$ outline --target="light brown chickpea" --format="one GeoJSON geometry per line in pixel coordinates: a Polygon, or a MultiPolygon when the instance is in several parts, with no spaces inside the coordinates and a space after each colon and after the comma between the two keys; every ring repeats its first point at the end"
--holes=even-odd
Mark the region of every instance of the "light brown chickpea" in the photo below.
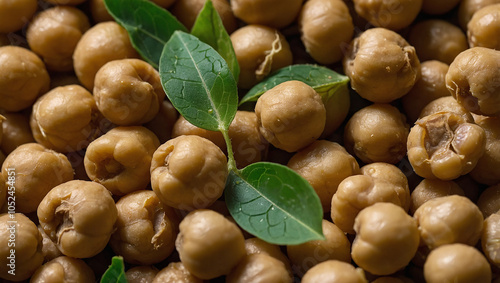
{"type": "Polygon", "coordinates": [[[423,0],[422,7],[422,11],[428,14],[433,15],[441,15],[446,13],[450,11],[456,7],[460,2],[462,0],[443,0],[439,1],[427,0],[423,0]]]}
{"type": "Polygon", "coordinates": [[[325,140],[317,140],[310,145],[296,153],[289,161],[287,166],[303,177],[309,182],[316,192],[320,199],[324,212],[329,212],[331,208],[331,200],[337,189],[341,181],[348,177],[359,173],[359,166],[355,158],[346,151],[344,147],[337,143],[325,140]]]}
{"type": "Polygon", "coordinates": [[[57,6],[43,11],[37,14],[28,27],[26,37],[31,50],[41,57],[49,70],[58,71],[69,71],[73,70],[73,53],[78,42],[84,33],[90,28],[90,24],[86,15],[80,10],[74,7],[68,6],[57,6]]]}
{"type": "MultiPolygon", "coordinates": [[[[199,13],[205,4],[206,0],[176,0],[170,9],[170,10],[175,17],[190,30],[192,28],[199,13]]],[[[226,31],[230,34],[236,29],[238,25],[235,17],[231,8],[229,1],[225,0],[213,0],[213,5],[216,10],[221,18],[226,31]]]]}
{"type": "Polygon", "coordinates": [[[415,47],[418,57],[420,61],[433,60],[438,60],[447,64],[451,64],[457,55],[467,49],[468,49],[467,36],[460,28],[447,21],[439,19],[432,19],[419,22],[412,27],[408,36],[408,42],[415,47]]]}
{"type": "Polygon", "coordinates": [[[45,1],[52,4],[57,5],[68,5],[75,6],[81,4],[88,0],[43,0],[45,1]]]}
{"type": "Polygon", "coordinates": [[[24,213],[28,213],[36,211],[41,201],[52,188],[68,181],[73,180],[73,168],[65,155],[56,152],[36,143],[28,143],[18,147],[8,155],[2,166],[2,175],[6,181],[12,170],[15,174],[15,187],[16,211],[24,213]]]}
{"type": "Polygon", "coordinates": [[[228,174],[227,159],[223,152],[212,142],[204,138],[194,135],[186,135],[174,138],[161,145],[154,153],[150,168],[151,176],[151,186],[162,202],[177,209],[187,210],[191,210],[208,207],[213,203],[222,195],[228,174]]]}
{"type": "Polygon", "coordinates": [[[447,112],[452,112],[462,117],[465,121],[470,122],[474,121],[472,114],[460,104],[451,96],[445,96],[433,100],[428,103],[420,112],[419,118],[423,118],[432,114],[447,112]]]}
{"type": "Polygon", "coordinates": [[[400,161],[406,154],[406,146],[409,130],[409,126],[406,122],[406,117],[395,107],[389,104],[382,104],[376,103],[358,110],[349,120],[344,129],[344,143],[347,150],[352,153],[365,163],[384,162],[394,164],[400,161]]]}
{"type": "Polygon", "coordinates": [[[237,111],[237,112],[229,128],[228,134],[232,144],[234,157],[236,162],[237,168],[243,168],[251,164],[262,160],[268,148],[268,143],[261,134],[259,128],[258,119],[255,112],[247,111],[237,111]]]}
{"type": "Polygon", "coordinates": [[[381,27],[393,30],[400,30],[410,25],[415,20],[421,9],[423,0],[401,0],[396,2],[392,1],[378,0],[353,0],[355,9],[358,15],[368,21],[373,25],[377,27],[381,27]]]}
{"type": "Polygon", "coordinates": [[[360,171],[361,175],[354,175],[346,178],[340,183],[338,188],[331,201],[331,218],[336,225],[346,233],[354,234],[354,226],[355,218],[361,210],[378,202],[390,202],[402,207],[407,212],[410,206],[410,193],[407,178],[399,168],[391,164],[378,162],[363,166],[360,171]]]}
{"type": "Polygon", "coordinates": [[[64,282],[70,282],[93,283],[96,279],[93,271],[83,260],[69,257],[67,256],[61,256],[49,261],[38,268],[30,279],[30,283],[57,282],[64,278],[64,282]]]}
{"type": "Polygon", "coordinates": [[[420,62],[418,58],[414,47],[410,45],[402,36],[390,30],[383,28],[371,28],[362,33],[352,41],[343,60],[343,66],[345,74],[351,79],[351,87],[362,97],[373,102],[382,103],[387,103],[399,98],[408,93],[420,76],[420,62]]]}
{"type": "Polygon", "coordinates": [[[476,203],[478,207],[482,213],[484,218],[486,218],[493,214],[500,212],[500,182],[499,184],[491,186],[485,189],[480,195],[476,203]]]}
{"type": "Polygon", "coordinates": [[[297,17],[302,6],[303,0],[232,0],[230,3],[232,10],[235,16],[247,24],[258,24],[279,29],[283,28],[291,24],[297,17]]]}
{"type": "Polygon", "coordinates": [[[498,50],[500,47],[500,39],[498,38],[498,34],[500,31],[500,3],[498,4],[494,4],[483,8],[474,13],[472,17],[467,26],[467,34],[468,42],[470,47],[475,47],[479,46],[498,50]]]}
{"type": "Polygon", "coordinates": [[[292,283],[292,278],[282,262],[275,258],[263,253],[246,255],[230,273],[226,276],[226,282],[231,283],[243,283],[247,282],[264,283],[268,282],[285,283],[292,283]]]}
{"type": "Polygon", "coordinates": [[[408,120],[408,122],[413,123],[417,120],[423,108],[432,101],[441,97],[448,96],[452,96],[446,88],[445,77],[450,66],[438,60],[429,60],[421,63],[421,76],[420,78],[409,92],[401,98],[403,108],[408,120]]]}
{"type": "Polygon", "coordinates": [[[150,121],[158,114],[160,106],[165,98],[165,93],[161,84],[159,73],[149,64],[144,61],[137,59],[121,59],[108,62],[101,67],[95,76],[93,92],[97,106],[102,115],[115,124],[125,126],[139,125],[150,121]]]}
{"type": "Polygon", "coordinates": [[[465,192],[456,182],[452,181],[444,181],[437,179],[424,179],[414,189],[411,194],[411,199],[410,214],[413,215],[418,208],[427,201],[440,197],[452,195],[456,195],[465,196],[465,192]]]}
{"type": "Polygon", "coordinates": [[[37,213],[40,224],[51,240],[55,242],[58,248],[64,255],[77,258],[87,258],[95,256],[105,248],[112,234],[117,217],[117,209],[114,201],[109,191],[103,186],[95,182],[76,180],[72,180],[55,187],[47,194],[38,207],[37,213]]]}
{"type": "Polygon", "coordinates": [[[408,265],[416,253],[419,243],[419,235],[417,222],[400,207],[391,203],[377,203],[362,210],[355,219],[354,229],[357,234],[352,246],[352,257],[355,263],[365,270],[375,275],[389,275],[399,270],[408,265]]]}
{"type": "Polygon", "coordinates": [[[115,253],[123,256],[124,260],[129,263],[141,265],[149,265],[158,263],[164,260],[173,252],[175,245],[175,241],[178,231],[178,220],[173,209],[161,203],[159,199],[153,191],[149,190],[140,190],[128,194],[122,197],[116,204],[118,215],[116,223],[116,228],[111,237],[109,243],[115,253]]]}
{"type": "Polygon", "coordinates": [[[168,100],[165,100],[161,103],[158,114],[150,121],[143,125],[147,128],[153,132],[159,139],[160,143],[164,143],[172,137],[172,131],[175,123],[179,117],[179,113],[177,111],[173,106],[168,100]]]}
{"type": "Polygon", "coordinates": [[[292,80],[280,84],[270,89],[260,96],[255,107],[255,111],[261,134],[271,145],[289,152],[294,152],[307,146],[316,140],[320,137],[324,129],[326,121],[326,110],[319,94],[311,87],[303,82],[292,80]]]}
{"type": "Polygon", "coordinates": [[[301,283],[315,283],[319,282],[338,283],[367,283],[363,269],[357,268],[350,264],[342,261],[334,260],[329,260],[318,264],[314,266],[306,272],[302,278],[301,283]]]}
{"type": "Polygon", "coordinates": [[[0,3],[0,17],[2,20],[0,23],[0,33],[6,33],[15,32],[21,29],[32,17],[35,13],[38,7],[37,0],[17,0],[19,1],[2,0],[0,3]]]}
{"type": "MultiPolygon", "coordinates": [[[[316,62],[323,64],[331,64],[340,61],[343,56],[343,49],[348,45],[352,38],[354,33],[354,25],[347,6],[343,1],[335,0],[312,0],[306,2],[300,12],[298,20],[301,34],[301,39],[307,51],[316,62]]],[[[276,12],[281,10],[275,10],[276,12]]]]}
{"type": "Polygon", "coordinates": [[[0,278],[9,282],[27,280],[34,273],[36,269],[42,265],[44,257],[41,250],[42,238],[35,224],[27,217],[21,213],[10,214],[5,213],[0,215],[0,245],[2,248],[0,251],[0,278]],[[8,270],[14,270],[15,275],[10,274],[8,270]],[[11,246],[14,240],[15,246],[11,246]]]}
{"type": "Polygon", "coordinates": [[[415,211],[414,216],[418,224],[421,238],[421,245],[426,245],[431,250],[443,245],[457,243],[461,243],[473,246],[477,243],[480,238],[484,219],[482,214],[477,205],[464,196],[454,195],[449,195],[432,199],[424,203],[415,211]]]}
{"type": "Polygon", "coordinates": [[[458,17],[459,23],[463,30],[467,30],[467,25],[470,20],[475,12],[486,6],[494,4],[500,3],[500,0],[462,0],[460,3],[458,13],[458,17]]]}
{"type": "Polygon", "coordinates": [[[129,58],[139,58],[138,54],[131,44],[127,31],[114,21],[109,21],[96,24],[86,31],[78,42],[76,46],[73,54],[74,70],[82,85],[89,90],[93,90],[95,75],[102,66],[108,62],[115,60],[129,58]]]}
{"type": "Polygon", "coordinates": [[[220,131],[212,131],[200,128],[192,124],[188,121],[181,115],[176,121],[173,126],[172,133],[172,138],[176,138],[183,135],[194,135],[202,137],[209,140],[219,147],[223,152],[227,152],[227,147],[223,136],[220,131]]]}
{"type": "Polygon", "coordinates": [[[293,275],[292,269],[288,257],[281,251],[280,246],[268,243],[258,238],[252,236],[252,237],[245,239],[245,249],[247,255],[256,254],[266,254],[277,259],[283,263],[290,275],[293,275]]]}
{"type": "Polygon", "coordinates": [[[238,86],[244,89],[248,89],[256,84],[273,71],[291,65],[293,57],[289,44],[284,36],[279,30],[261,25],[255,25],[251,24],[240,28],[233,32],[230,36],[240,68],[238,86]]]}
{"type": "Polygon", "coordinates": [[[424,178],[432,179],[451,180],[455,179],[470,172],[474,167],[479,159],[483,154],[485,149],[486,139],[484,130],[479,126],[467,120],[455,113],[449,112],[438,112],[438,113],[426,116],[416,121],[415,125],[411,129],[408,138],[408,159],[416,174],[424,178]]]}
{"type": "Polygon", "coordinates": [[[286,246],[287,254],[291,262],[293,271],[297,276],[301,277],[311,268],[317,264],[329,260],[337,260],[345,262],[351,262],[351,246],[349,240],[342,230],[338,228],[335,224],[327,220],[323,219],[322,222],[322,228],[325,239],[323,240],[315,240],[296,245],[290,245],[286,246]]]}
{"type": "Polygon", "coordinates": [[[448,72],[446,76],[446,83],[447,87],[457,101],[469,111],[476,114],[490,116],[500,115],[500,85],[497,80],[500,75],[500,51],[482,47],[472,47],[460,53],[451,64],[448,72]]]}
{"type": "Polygon", "coordinates": [[[176,282],[189,283],[203,283],[203,280],[196,277],[188,271],[182,262],[170,262],[166,267],[159,271],[157,275],[153,279],[152,283],[176,282]]]}
{"type": "Polygon", "coordinates": [[[97,137],[101,133],[100,124],[103,119],[97,108],[94,98],[91,93],[84,88],[78,85],[69,85],[53,89],[42,96],[34,103],[30,121],[30,126],[35,140],[46,147],[57,151],[63,153],[78,151],[87,147],[89,143],[97,137]]]}
{"type": "Polygon", "coordinates": [[[58,249],[56,244],[51,240],[40,225],[37,226],[37,227],[42,237],[42,245],[41,247],[42,253],[44,257],[44,262],[47,262],[63,255],[59,249],[58,249]]]}
{"type": "Polygon", "coordinates": [[[491,264],[497,268],[500,268],[500,245],[498,244],[500,240],[500,214],[495,213],[487,217],[484,221],[484,226],[481,237],[481,242],[482,250],[484,254],[491,264]]]}
{"type": "MultiPolygon", "coordinates": [[[[143,266],[138,266],[128,269],[125,273],[126,278],[128,283],[144,283],[153,282],[154,279],[159,272],[159,270],[154,266],[147,265],[143,266]]],[[[163,281],[166,282],[173,282],[171,281],[163,281]]]]}
{"type": "Polygon", "coordinates": [[[88,0],[90,9],[90,12],[91,16],[95,23],[98,23],[110,21],[114,21],[114,19],[109,13],[107,10],[103,0],[88,0]]]}
{"type": "Polygon", "coordinates": [[[245,247],[243,234],[236,224],[225,218],[223,215],[211,210],[199,209],[191,212],[182,220],[179,226],[180,231],[176,240],[176,248],[179,254],[181,261],[189,272],[201,279],[207,280],[231,273],[231,271],[245,255],[245,247]]]}
{"type": "Polygon", "coordinates": [[[445,245],[434,250],[430,253],[424,265],[424,271],[425,281],[429,283],[439,283],[446,282],[465,283],[469,282],[482,283],[487,283],[491,282],[492,274],[490,266],[486,258],[478,250],[473,247],[462,244],[451,244],[449,245],[445,245]]]}
{"type": "Polygon", "coordinates": [[[27,108],[33,104],[37,97],[49,90],[50,79],[45,66],[41,59],[33,52],[24,48],[16,46],[4,46],[0,48],[0,63],[2,70],[7,75],[0,77],[0,108],[9,111],[19,111],[27,108]]]}
{"type": "Polygon", "coordinates": [[[500,117],[493,117],[477,116],[473,116],[475,121],[485,131],[486,137],[486,144],[484,153],[474,168],[470,173],[470,176],[477,182],[482,184],[491,185],[489,186],[500,183],[500,170],[498,169],[500,166],[500,117]]]}
{"type": "Polygon", "coordinates": [[[151,181],[150,168],[153,154],[160,144],[158,138],[150,131],[144,127],[140,126],[132,126],[128,127],[118,127],[111,130],[97,139],[90,143],[86,151],[84,160],[85,170],[90,179],[103,185],[114,195],[120,196],[138,190],[145,189],[151,181]]]}

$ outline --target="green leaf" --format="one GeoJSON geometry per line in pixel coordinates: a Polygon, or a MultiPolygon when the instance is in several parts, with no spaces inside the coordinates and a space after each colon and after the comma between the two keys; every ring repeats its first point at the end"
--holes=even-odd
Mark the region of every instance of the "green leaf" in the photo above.
{"type": "Polygon", "coordinates": [[[304,82],[315,89],[322,97],[324,101],[326,99],[322,96],[329,95],[333,95],[335,89],[347,84],[349,82],[349,78],[334,71],[328,68],[321,66],[309,64],[298,64],[294,65],[291,65],[278,70],[256,85],[240,100],[240,105],[247,102],[257,101],[260,96],[266,91],[283,82],[291,80],[296,80],[304,82]]]}
{"type": "Polygon", "coordinates": [[[210,45],[225,59],[236,81],[238,80],[240,70],[230,37],[226,30],[220,17],[211,0],[208,0],[199,14],[190,33],[197,37],[202,41],[210,45]]]}
{"type": "Polygon", "coordinates": [[[187,121],[196,126],[207,130],[218,131],[227,131],[237,111],[238,96],[236,82],[225,61],[213,48],[196,37],[181,31],[176,31],[165,46],[160,61],[160,76],[163,88],[172,104],[187,121]]]}
{"type": "Polygon", "coordinates": [[[163,47],[175,30],[179,30],[188,32],[187,30],[171,13],[148,0],[104,0],[107,10],[115,20],[127,30],[132,44],[142,57],[156,68],[158,68],[158,64],[163,47]]]}
{"type": "Polygon", "coordinates": [[[259,162],[250,165],[241,170],[239,175],[231,170],[226,184],[225,197],[228,209],[235,220],[242,228],[257,237],[268,242],[280,245],[298,244],[317,239],[324,239],[322,232],[322,224],[323,212],[319,197],[309,183],[294,171],[285,166],[273,163],[259,162]]]}
{"type": "Polygon", "coordinates": [[[125,275],[124,265],[123,258],[120,256],[114,256],[112,259],[112,263],[103,275],[100,282],[103,283],[126,283],[128,282],[125,275]]]}

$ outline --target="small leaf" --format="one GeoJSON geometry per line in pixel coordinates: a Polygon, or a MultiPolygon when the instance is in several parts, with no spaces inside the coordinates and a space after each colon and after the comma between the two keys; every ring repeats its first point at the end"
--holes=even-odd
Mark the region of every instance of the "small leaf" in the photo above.
{"type": "Polygon", "coordinates": [[[297,64],[295,65],[288,66],[278,70],[256,85],[240,100],[240,105],[248,102],[257,101],[260,96],[266,91],[283,82],[291,80],[296,80],[304,82],[315,89],[322,97],[325,95],[332,95],[332,89],[339,87],[348,83],[349,82],[349,78],[338,73],[328,68],[322,66],[307,64],[297,64]]]}
{"type": "Polygon", "coordinates": [[[317,239],[324,239],[322,232],[322,224],[323,212],[319,198],[309,183],[294,171],[285,166],[273,163],[259,162],[250,165],[240,171],[240,176],[231,171],[226,184],[225,193],[225,198],[229,211],[237,223],[244,229],[255,236],[268,242],[280,245],[298,244],[317,239]]]}
{"type": "Polygon", "coordinates": [[[197,37],[202,41],[210,45],[224,58],[233,74],[236,81],[238,80],[240,70],[230,37],[226,30],[220,17],[211,0],[208,0],[199,14],[190,33],[197,37]]]}
{"type": "Polygon", "coordinates": [[[103,283],[126,283],[128,282],[125,275],[124,265],[123,258],[120,256],[114,256],[112,259],[112,263],[103,275],[100,282],[103,283]]]}
{"type": "Polygon", "coordinates": [[[193,125],[207,130],[218,131],[227,131],[236,113],[238,96],[236,82],[225,61],[212,47],[192,35],[177,30],[167,43],[161,56],[159,69],[162,85],[169,99],[182,116],[193,125]]]}
{"type": "Polygon", "coordinates": [[[132,44],[142,57],[157,69],[161,53],[165,44],[176,30],[188,31],[171,13],[148,0],[104,0],[107,10],[115,20],[127,30],[132,44]]]}

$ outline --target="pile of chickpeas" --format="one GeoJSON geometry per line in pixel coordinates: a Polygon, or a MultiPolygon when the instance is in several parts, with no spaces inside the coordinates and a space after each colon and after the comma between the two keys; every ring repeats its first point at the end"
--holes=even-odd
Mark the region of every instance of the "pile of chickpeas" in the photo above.
{"type": "MultiPolygon", "coordinates": [[[[230,36],[241,71],[238,82],[240,96],[277,69],[296,64],[321,64],[349,77],[349,86],[330,97],[322,96],[311,86],[296,80],[286,81],[265,92],[256,102],[242,105],[228,131],[238,169],[262,160],[286,165],[306,179],[318,194],[324,213],[322,225],[325,238],[296,245],[279,246],[265,242],[241,229],[229,214],[222,195],[228,173],[227,148],[222,134],[198,128],[179,115],[166,96],[157,70],[141,58],[131,43],[127,33],[108,13],[102,0],[0,0],[0,278],[6,282],[98,282],[114,255],[123,256],[128,282],[307,282],[500,282],[500,0],[212,0],[230,36]]],[[[206,0],[151,0],[167,9],[190,30],[206,0]]]]}

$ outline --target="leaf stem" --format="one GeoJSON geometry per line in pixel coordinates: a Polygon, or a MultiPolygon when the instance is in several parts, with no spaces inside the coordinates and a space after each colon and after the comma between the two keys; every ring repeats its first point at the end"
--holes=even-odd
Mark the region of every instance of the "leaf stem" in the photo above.
{"type": "Polygon", "coordinates": [[[238,173],[238,168],[237,170],[236,162],[234,158],[234,153],[233,153],[231,140],[229,136],[228,131],[227,129],[222,129],[220,130],[223,136],[226,143],[228,159],[228,169],[231,171],[235,171],[233,172],[238,173]]]}

